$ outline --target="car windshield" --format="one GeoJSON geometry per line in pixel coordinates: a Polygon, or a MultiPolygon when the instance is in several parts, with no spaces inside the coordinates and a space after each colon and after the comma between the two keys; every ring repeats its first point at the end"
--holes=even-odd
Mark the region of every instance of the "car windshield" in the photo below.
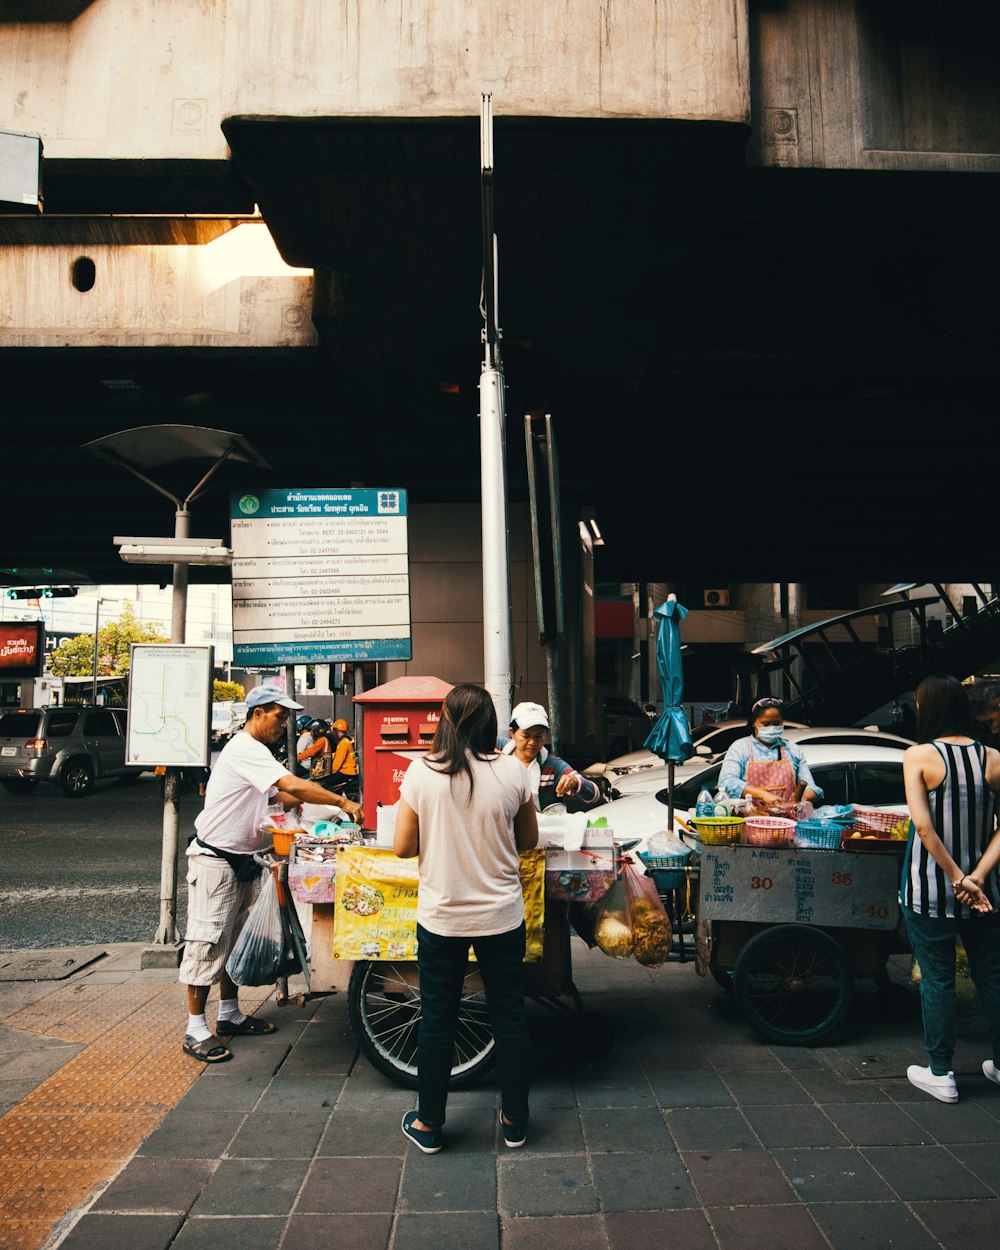
{"type": "Polygon", "coordinates": [[[36,711],[25,711],[23,712],[9,712],[0,717],[0,737],[31,737],[36,736],[40,719],[40,713],[36,711]]]}
{"type": "MultiPolygon", "coordinates": [[[[714,795],[718,787],[718,779],[722,765],[720,763],[700,771],[674,788],[674,807],[681,810],[695,808],[697,796],[702,788],[706,788],[714,795]]],[[[664,789],[656,793],[656,799],[664,805],[668,805],[668,791],[664,789]]]]}
{"type": "Polygon", "coordinates": [[[738,725],[719,730],[704,741],[703,745],[713,753],[725,752],[732,744],[740,738],[748,736],[746,726],[738,725]]]}

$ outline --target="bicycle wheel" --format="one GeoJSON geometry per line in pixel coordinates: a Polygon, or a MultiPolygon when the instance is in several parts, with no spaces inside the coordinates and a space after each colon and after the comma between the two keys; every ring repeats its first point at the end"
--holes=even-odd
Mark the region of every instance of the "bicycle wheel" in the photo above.
{"type": "Polygon", "coordinates": [[[753,937],[740,952],[733,973],[735,997],[748,1023],[767,1040],[780,1044],[797,1045],[817,1045],[829,1037],[845,1018],[853,995],[853,982],[844,952],[837,942],[822,930],[788,923],[766,929],[753,937]]]}
{"type": "MultiPolygon", "coordinates": [[[[420,1009],[419,975],[416,964],[373,961],[358,961],[353,969],[348,989],[349,1018],[354,1035],[362,1052],[377,1070],[405,1087],[416,1088],[420,1009]]],[[[466,974],[460,1007],[450,1088],[459,1089],[473,1084],[495,1064],[494,1040],[481,980],[477,970],[471,967],[466,974]]]]}

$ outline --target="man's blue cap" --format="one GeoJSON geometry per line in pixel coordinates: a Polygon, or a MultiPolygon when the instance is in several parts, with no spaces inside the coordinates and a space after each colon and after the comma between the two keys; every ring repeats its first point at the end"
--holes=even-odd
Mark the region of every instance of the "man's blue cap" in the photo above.
{"type": "Polygon", "coordinates": [[[259,706],[270,704],[277,704],[288,709],[299,711],[303,710],[304,705],[299,704],[290,698],[284,691],[272,686],[262,685],[254,688],[246,695],[246,703],[249,710],[259,706]]]}

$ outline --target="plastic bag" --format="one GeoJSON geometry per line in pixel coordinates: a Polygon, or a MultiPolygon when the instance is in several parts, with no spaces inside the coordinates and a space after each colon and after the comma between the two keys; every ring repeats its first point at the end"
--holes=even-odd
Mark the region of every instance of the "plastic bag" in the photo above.
{"type": "Polygon", "coordinates": [[[621,875],[605,896],[592,906],[590,914],[594,921],[593,935],[597,945],[604,953],[614,958],[626,958],[632,954],[642,965],[653,968],[658,967],[668,958],[672,940],[671,925],[652,879],[642,876],[627,857],[623,863],[621,875]]]}
{"type": "Polygon", "coordinates": [[[670,952],[672,940],[672,927],[653,880],[640,874],[630,860],[626,858],[622,870],[622,877],[629,899],[629,913],[633,939],[633,952],[637,962],[647,967],[654,968],[661,966],[667,959],[670,952]]]}
{"type": "Polygon", "coordinates": [[[255,986],[273,984],[283,972],[285,961],[285,940],[274,873],[268,870],[264,875],[260,891],[226,964],[226,971],[236,985],[255,986]]]}
{"type": "Polygon", "coordinates": [[[615,958],[626,958],[634,953],[634,941],[629,916],[629,901],[623,878],[618,878],[602,898],[587,909],[593,924],[593,937],[596,944],[607,956],[615,958]]]}

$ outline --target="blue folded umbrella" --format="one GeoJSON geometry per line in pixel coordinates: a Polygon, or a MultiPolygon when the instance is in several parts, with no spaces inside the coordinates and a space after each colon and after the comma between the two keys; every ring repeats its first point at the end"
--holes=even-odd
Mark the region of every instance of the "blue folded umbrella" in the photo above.
{"type": "Polygon", "coordinates": [[[680,763],[695,754],[687,718],[681,705],[683,698],[683,671],[679,625],[687,614],[687,609],[671,598],[655,609],[654,615],[659,621],[656,643],[656,655],[664,706],[664,712],[659,716],[645,742],[644,746],[666,762],[680,763]]]}

